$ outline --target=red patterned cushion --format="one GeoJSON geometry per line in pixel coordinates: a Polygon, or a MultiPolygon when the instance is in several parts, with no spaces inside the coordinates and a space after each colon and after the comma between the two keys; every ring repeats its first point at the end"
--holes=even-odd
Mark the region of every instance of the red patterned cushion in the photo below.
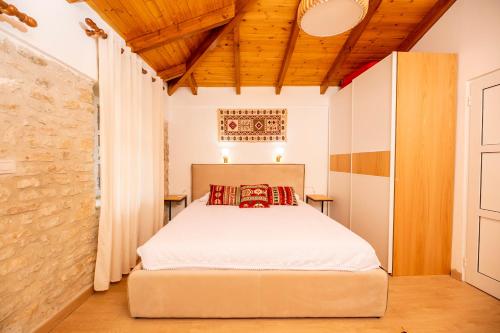
{"type": "Polygon", "coordinates": [[[277,186],[273,187],[268,187],[268,201],[270,205],[290,205],[294,206],[298,205],[294,189],[290,186],[277,186]]]}
{"type": "Polygon", "coordinates": [[[239,188],[235,186],[211,185],[210,186],[210,191],[208,200],[206,205],[237,205],[240,203],[240,199],[239,188]]]}
{"type": "Polygon", "coordinates": [[[241,201],[239,207],[242,208],[269,208],[268,197],[268,190],[269,186],[266,184],[260,184],[256,185],[240,185],[241,201]]]}

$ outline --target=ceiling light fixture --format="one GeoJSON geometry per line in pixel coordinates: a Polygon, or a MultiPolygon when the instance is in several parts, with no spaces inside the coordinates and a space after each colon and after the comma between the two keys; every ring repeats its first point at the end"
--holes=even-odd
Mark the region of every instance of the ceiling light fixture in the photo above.
{"type": "Polygon", "coordinates": [[[361,22],[365,16],[368,10],[369,0],[303,0],[299,6],[297,16],[297,21],[301,29],[306,33],[313,36],[322,37],[337,35],[351,29],[361,22]]]}

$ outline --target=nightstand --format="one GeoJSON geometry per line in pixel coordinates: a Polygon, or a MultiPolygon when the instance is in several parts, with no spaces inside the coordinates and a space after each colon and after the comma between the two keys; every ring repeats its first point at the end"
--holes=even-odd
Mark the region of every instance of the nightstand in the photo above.
{"type": "Polygon", "coordinates": [[[180,203],[180,202],[184,201],[184,206],[187,207],[187,195],[166,195],[164,199],[164,204],[168,202],[169,208],[168,221],[172,220],[171,219],[172,202],[180,203]]]}
{"type": "Polygon", "coordinates": [[[309,203],[309,199],[310,200],[317,202],[321,202],[321,211],[323,214],[324,210],[324,202],[332,202],[335,200],[332,198],[324,195],[312,194],[307,194],[306,197],[306,203],[309,203]]]}

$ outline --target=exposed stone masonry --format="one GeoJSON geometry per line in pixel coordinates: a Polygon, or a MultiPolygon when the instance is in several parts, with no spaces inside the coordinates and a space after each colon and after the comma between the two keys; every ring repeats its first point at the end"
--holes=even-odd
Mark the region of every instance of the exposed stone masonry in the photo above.
{"type": "Polygon", "coordinates": [[[29,332],[62,308],[66,303],[92,284],[97,242],[97,222],[95,204],[94,163],[93,155],[96,109],[93,102],[93,82],[55,62],[0,36],[0,160],[15,160],[17,171],[12,174],[0,174],[0,332],[29,332]]]}

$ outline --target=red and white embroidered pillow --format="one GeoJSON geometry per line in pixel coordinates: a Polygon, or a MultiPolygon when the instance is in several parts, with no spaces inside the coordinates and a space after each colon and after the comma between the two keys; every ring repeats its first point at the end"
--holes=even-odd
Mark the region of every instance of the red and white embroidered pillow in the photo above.
{"type": "Polygon", "coordinates": [[[266,184],[260,184],[256,185],[240,185],[240,194],[241,198],[239,208],[269,208],[268,197],[268,190],[269,186],[266,184]]]}
{"type": "Polygon", "coordinates": [[[210,191],[207,203],[207,205],[239,205],[240,201],[239,187],[234,186],[214,185],[210,185],[210,191]]]}
{"type": "Polygon", "coordinates": [[[268,203],[271,205],[290,205],[294,206],[298,205],[297,199],[293,187],[289,186],[277,186],[273,187],[268,187],[268,203]]]}

